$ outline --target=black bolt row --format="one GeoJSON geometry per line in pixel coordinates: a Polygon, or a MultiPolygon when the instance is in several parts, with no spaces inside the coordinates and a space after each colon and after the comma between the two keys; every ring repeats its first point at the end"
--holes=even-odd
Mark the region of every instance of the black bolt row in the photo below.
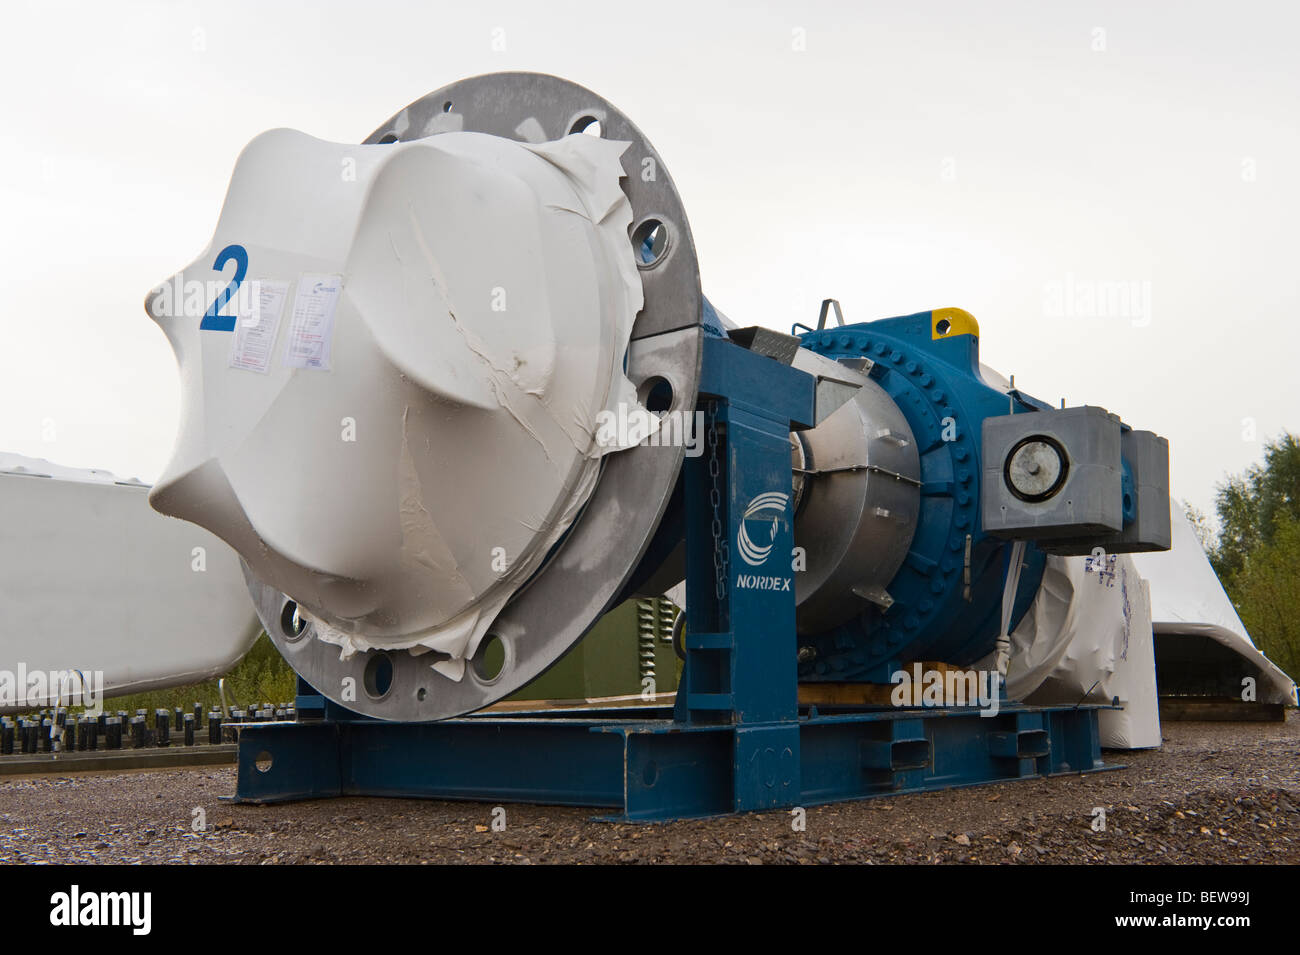
{"type": "MultiPolygon", "coordinates": [[[[158,748],[171,746],[173,726],[186,747],[196,746],[196,728],[202,724],[205,714],[203,704],[195,702],[191,713],[181,708],[154,710],[151,727],[147,710],[138,709],[132,717],[124,709],[111,716],[103,712],[96,717],[70,715],[65,708],[43,710],[37,714],[18,718],[0,717],[0,755],[50,753],[57,751],[98,751],[101,739],[106,750],[158,748]]],[[[232,711],[228,721],[223,721],[220,711],[207,712],[207,743],[212,744],[235,740],[235,731],[230,724],[293,720],[297,716],[294,707],[287,703],[276,706],[266,702],[260,707],[232,711]]]]}

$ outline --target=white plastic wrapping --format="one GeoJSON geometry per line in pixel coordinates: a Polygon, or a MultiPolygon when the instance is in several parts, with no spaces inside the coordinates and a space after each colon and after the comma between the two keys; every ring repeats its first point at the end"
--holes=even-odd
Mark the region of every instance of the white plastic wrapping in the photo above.
{"type": "Polygon", "coordinates": [[[474,133],[451,132],[407,143],[362,146],[328,143],[285,129],[255,138],[240,156],[212,245],[170,284],[212,279],[220,251],[236,245],[247,253],[247,282],[286,292],[279,324],[251,354],[266,372],[234,359],[241,344],[232,332],[200,329],[199,317],[153,296],[148,306],[176,349],[183,385],[182,431],[172,460],[151,499],[157,509],[202,524],[237,547],[260,579],[291,595],[344,654],[377,646],[430,654],[430,664],[455,680],[499,611],[569,528],[594,487],[606,448],[595,441],[599,413],[638,406],[622,365],[642,292],[628,234],[632,211],[619,185],[623,144],[580,135],[536,146],[474,133]]]}
{"type": "Polygon", "coordinates": [[[1089,557],[1049,557],[1038,594],[1028,612],[1011,634],[1012,652],[1007,674],[1007,696],[1035,704],[1110,703],[1118,698],[1122,711],[1103,711],[1099,722],[1103,746],[1129,749],[1159,746],[1160,734],[1150,616],[1150,595],[1128,555],[1108,555],[1099,560],[1089,557]]]}

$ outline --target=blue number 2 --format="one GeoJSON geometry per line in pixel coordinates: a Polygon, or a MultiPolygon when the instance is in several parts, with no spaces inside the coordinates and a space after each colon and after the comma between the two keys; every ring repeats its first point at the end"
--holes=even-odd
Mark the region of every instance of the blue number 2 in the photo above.
{"type": "Polygon", "coordinates": [[[235,293],[246,276],[248,265],[247,251],[241,245],[230,245],[223,249],[218,255],[212,268],[219,273],[223,271],[226,263],[233,260],[236,264],[236,271],[230,283],[219,292],[205,314],[199,326],[201,330],[207,329],[228,332],[234,330],[236,320],[234,316],[221,315],[219,312],[235,293]]]}

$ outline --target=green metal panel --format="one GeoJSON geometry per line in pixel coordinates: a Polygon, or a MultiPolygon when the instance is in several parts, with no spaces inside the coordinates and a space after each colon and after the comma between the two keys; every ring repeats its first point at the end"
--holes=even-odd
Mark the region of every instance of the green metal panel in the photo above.
{"type": "MultiPolygon", "coordinates": [[[[646,687],[644,680],[653,678],[653,692],[663,693],[676,691],[681,664],[671,645],[671,631],[678,608],[670,601],[661,597],[627,600],[605,615],[579,643],[540,677],[507,699],[511,701],[528,700],[580,700],[640,694],[646,687]]],[[[491,672],[490,658],[484,666],[491,672]]]]}

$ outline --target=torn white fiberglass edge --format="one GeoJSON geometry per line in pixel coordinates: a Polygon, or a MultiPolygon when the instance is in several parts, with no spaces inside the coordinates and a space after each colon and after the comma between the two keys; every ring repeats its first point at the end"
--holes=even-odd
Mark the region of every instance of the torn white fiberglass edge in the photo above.
{"type": "Polygon", "coordinates": [[[322,640],[339,645],[343,656],[374,648],[437,651],[432,667],[456,681],[497,614],[564,534],[595,487],[603,454],[620,448],[596,442],[598,414],[640,409],[623,363],[643,292],[628,234],[632,211],[620,185],[622,144],[580,134],[536,146],[480,134],[452,132],[406,143],[361,146],[327,143],[288,129],[257,136],[239,158],[212,245],[168,284],[231,278],[213,263],[232,245],[245,251],[248,283],[266,282],[284,302],[281,315],[242,314],[262,329],[255,361],[233,361],[230,331],[203,330],[181,296],[152,295],[148,306],[177,353],[183,388],[182,428],[171,463],[150,498],[157,510],[202,524],[235,546],[259,578],[294,598],[322,640]],[[321,299],[333,275],[342,286],[335,299],[321,299]]]}

